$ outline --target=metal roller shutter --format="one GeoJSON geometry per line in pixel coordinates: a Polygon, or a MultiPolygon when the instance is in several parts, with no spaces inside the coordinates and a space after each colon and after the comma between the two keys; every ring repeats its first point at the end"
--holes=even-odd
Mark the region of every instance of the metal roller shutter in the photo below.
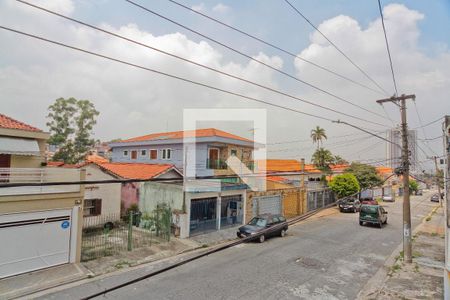
{"type": "Polygon", "coordinates": [[[270,195],[272,196],[267,196],[255,197],[253,200],[253,216],[257,216],[255,215],[259,214],[269,213],[274,214],[281,214],[282,205],[281,204],[281,196],[279,195],[270,195]]]}

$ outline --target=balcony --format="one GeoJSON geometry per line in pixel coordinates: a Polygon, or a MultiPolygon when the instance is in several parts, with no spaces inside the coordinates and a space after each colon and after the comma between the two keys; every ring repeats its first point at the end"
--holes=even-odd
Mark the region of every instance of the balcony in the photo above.
{"type": "Polygon", "coordinates": [[[207,161],[206,165],[207,169],[222,170],[227,169],[227,165],[225,161],[223,160],[218,159],[210,160],[212,159],[207,159],[207,161]]]}
{"type": "MultiPolygon", "coordinates": [[[[0,185],[6,183],[34,183],[57,182],[67,182],[80,181],[81,177],[79,169],[47,168],[0,168],[0,185]]],[[[80,192],[80,185],[56,185],[54,186],[32,186],[10,187],[0,188],[0,196],[32,195],[39,194],[71,193],[80,192]]]]}

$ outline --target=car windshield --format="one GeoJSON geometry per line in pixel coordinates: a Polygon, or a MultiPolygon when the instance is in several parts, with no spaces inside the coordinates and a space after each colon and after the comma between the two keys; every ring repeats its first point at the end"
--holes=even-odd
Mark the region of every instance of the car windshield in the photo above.
{"type": "Polygon", "coordinates": [[[252,219],[248,224],[249,225],[260,227],[265,227],[267,223],[267,220],[262,218],[261,218],[256,217],[252,219]]]}
{"type": "Polygon", "coordinates": [[[378,209],[376,206],[365,206],[365,205],[361,207],[361,212],[368,213],[377,213],[378,209]]]}

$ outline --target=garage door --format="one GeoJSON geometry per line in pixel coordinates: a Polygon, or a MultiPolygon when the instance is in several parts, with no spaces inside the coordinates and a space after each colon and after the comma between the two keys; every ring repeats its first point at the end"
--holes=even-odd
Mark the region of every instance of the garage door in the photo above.
{"type": "Polygon", "coordinates": [[[0,252],[0,278],[40,269],[69,262],[70,248],[71,222],[71,210],[54,210],[50,211],[0,215],[0,239],[1,243],[0,252]]]}
{"type": "Polygon", "coordinates": [[[254,197],[253,200],[253,216],[255,216],[259,214],[269,213],[274,214],[280,214],[281,212],[281,196],[279,195],[271,195],[273,196],[268,196],[254,197]]]}

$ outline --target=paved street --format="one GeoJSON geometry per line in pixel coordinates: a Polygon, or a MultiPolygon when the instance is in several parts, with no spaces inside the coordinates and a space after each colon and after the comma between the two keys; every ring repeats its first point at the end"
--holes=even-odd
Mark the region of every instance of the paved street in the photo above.
{"type": "MultiPolygon", "coordinates": [[[[402,218],[401,201],[383,204],[388,212],[388,225],[381,229],[374,227],[361,227],[358,223],[358,215],[350,213],[343,214],[338,212],[325,217],[316,217],[290,228],[289,233],[285,238],[273,238],[262,244],[253,243],[243,244],[192,262],[175,269],[121,289],[106,295],[106,299],[281,299],[354,299],[359,291],[383,264],[385,260],[402,241],[402,218]]],[[[43,297],[42,299],[77,299],[92,292],[137,276],[137,272],[149,271],[144,269],[132,271],[115,277],[92,282],[43,297]]],[[[424,196],[412,196],[412,219],[414,228],[427,215],[436,204],[429,201],[430,193],[425,193],[424,196]]]]}

